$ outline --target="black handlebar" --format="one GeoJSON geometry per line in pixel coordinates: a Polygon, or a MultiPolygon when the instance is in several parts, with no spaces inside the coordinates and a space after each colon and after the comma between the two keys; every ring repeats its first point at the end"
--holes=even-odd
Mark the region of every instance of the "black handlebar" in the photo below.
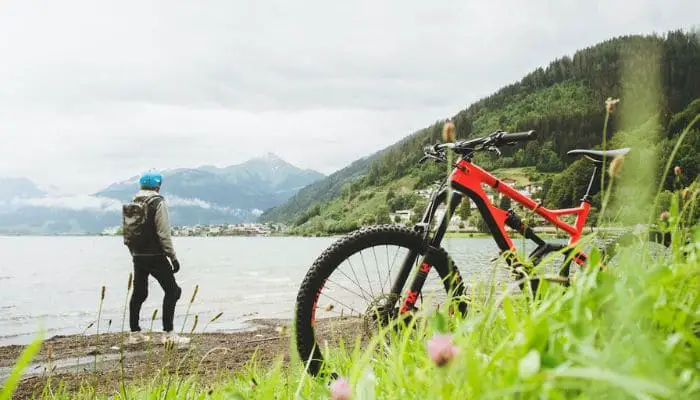
{"type": "Polygon", "coordinates": [[[503,133],[501,137],[499,138],[501,142],[506,143],[513,143],[523,141],[527,141],[536,139],[536,135],[534,129],[526,132],[508,133],[503,133]]]}
{"type": "Polygon", "coordinates": [[[447,161],[444,153],[446,149],[451,149],[463,155],[469,154],[483,150],[494,151],[500,155],[500,151],[498,150],[498,146],[512,144],[519,142],[537,139],[534,129],[526,132],[508,133],[502,131],[498,131],[483,137],[472,139],[459,141],[455,143],[435,144],[424,148],[424,156],[419,162],[421,163],[429,159],[433,159],[437,161],[447,161]]]}

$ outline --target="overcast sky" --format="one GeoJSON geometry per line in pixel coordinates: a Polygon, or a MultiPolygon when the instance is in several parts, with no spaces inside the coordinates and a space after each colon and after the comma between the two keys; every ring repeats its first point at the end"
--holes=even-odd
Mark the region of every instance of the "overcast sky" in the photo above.
{"type": "Polygon", "coordinates": [[[69,193],[87,193],[150,168],[194,167],[205,164],[227,166],[270,151],[298,166],[330,173],[444,117],[560,56],[619,34],[647,33],[694,27],[700,13],[700,1],[659,0],[597,1],[335,1],[129,0],[107,1],[4,0],[0,2],[0,176],[27,177],[42,185],[52,184],[69,193]]]}

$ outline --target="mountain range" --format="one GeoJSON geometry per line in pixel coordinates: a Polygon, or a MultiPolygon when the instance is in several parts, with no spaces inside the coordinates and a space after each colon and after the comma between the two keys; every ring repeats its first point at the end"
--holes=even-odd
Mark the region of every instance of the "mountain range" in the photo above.
{"type": "MultiPolygon", "coordinates": [[[[297,168],[275,155],[269,153],[243,163],[226,167],[206,166],[161,171],[164,177],[163,193],[169,203],[172,225],[185,225],[254,222],[264,210],[281,204],[298,192],[302,188],[325,177],[320,172],[297,168]]],[[[130,200],[138,188],[138,175],[125,180],[114,183],[93,194],[70,196],[58,196],[48,193],[26,178],[0,178],[0,233],[43,234],[73,234],[96,233],[121,224],[121,204],[130,200]]]]}

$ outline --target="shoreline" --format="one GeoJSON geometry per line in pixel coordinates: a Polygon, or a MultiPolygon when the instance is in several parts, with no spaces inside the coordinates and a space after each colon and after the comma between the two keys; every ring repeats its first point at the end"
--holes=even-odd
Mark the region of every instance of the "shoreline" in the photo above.
{"type": "MultiPolygon", "coordinates": [[[[39,393],[48,385],[57,386],[62,383],[68,391],[77,391],[85,383],[90,384],[100,393],[114,393],[122,382],[121,369],[125,370],[123,382],[129,384],[148,380],[164,370],[182,375],[201,374],[214,380],[216,374],[237,372],[255,355],[257,362],[270,363],[282,356],[286,362],[289,357],[289,336],[291,320],[273,319],[256,319],[248,321],[250,328],[239,331],[184,334],[192,340],[188,345],[178,348],[169,348],[160,343],[161,332],[146,333],[152,337],[150,342],[129,346],[125,342],[129,332],[108,333],[88,335],[59,335],[43,340],[40,350],[24,372],[16,394],[17,398],[30,398],[34,394],[39,393]]],[[[8,377],[26,344],[0,346],[0,382],[8,377]]]]}
{"type": "MultiPolygon", "coordinates": [[[[263,235],[259,234],[253,235],[227,235],[223,234],[215,235],[173,235],[173,237],[180,238],[229,238],[233,237],[250,238],[254,237],[258,238],[277,237],[308,238],[318,238],[341,237],[352,232],[338,233],[316,232],[304,234],[302,233],[285,233],[279,232],[263,235]]],[[[0,238],[3,237],[120,237],[120,235],[97,233],[76,233],[54,234],[26,233],[18,233],[0,232],[0,238]]],[[[446,237],[459,238],[471,238],[492,237],[489,233],[467,230],[462,230],[458,231],[447,231],[446,237]]],[[[583,233],[591,233],[595,231],[611,231],[628,230],[634,227],[612,225],[600,227],[592,226],[587,226],[583,233]]],[[[546,238],[557,238],[557,228],[549,226],[538,226],[534,228],[535,232],[546,238]]]]}

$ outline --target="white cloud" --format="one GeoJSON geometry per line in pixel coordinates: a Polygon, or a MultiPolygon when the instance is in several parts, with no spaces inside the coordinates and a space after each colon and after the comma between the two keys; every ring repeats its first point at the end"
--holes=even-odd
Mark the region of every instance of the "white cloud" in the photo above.
{"type": "Polygon", "coordinates": [[[73,196],[53,196],[37,198],[30,198],[14,199],[7,203],[13,206],[27,206],[51,208],[69,209],[75,211],[88,211],[111,212],[121,212],[122,207],[122,203],[116,199],[86,195],[77,195],[73,196]]]}
{"type": "Polygon", "coordinates": [[[168,199],[167,203],[169,207],[196,207],[206,209],[211,209],[213,208],[212,204],[206,201],[196,198],[189,199],[185,198],[181,198],[173,195],[168,195],[168,199]]]}
{"type": "MultiPolygon", "coordinates": [[[[183,198],[170,194],[166,194],[168,207],[176,208],[179,207],[195,207],[209,210],[213,210],[232,215],[239,215],[246,212],[245,210],[235,208],[219,206],[198,198],[183,198]]],[[[256,210],[250,210],[255,215],[261,215],[259,214],[255,214],[256,210]]]]}
{"type": "MultiPolygon", "coordinates": [[[[4,202],[0,201],[0,206],[25,207],[39,207],[61,209],[76,211],[113,212],[121,212],[123,203],[119,200],[111,198],[91,195],[71,195],[69,196],[51,196],[32,198],[17,198],[4,202]]],[[[208,210],[214,210],[233,215],[238,215],[244,212],[244,210],[219,206],[198,198],[182,198],[168,193],[167,198],[168,207],[175,208],[184,208],[193,207],[208,210]]],[[[254,214],[258,215],[262,213],[260,210],[251,210],[254,214]]]]}
{"type": "Polygon", "coordinates": [[[210,164],[222,166],[237,163],[262,152],[271,151],[299,166],[329,173],[455,111],[557,57],[619,34],[661,32],[695,24],[700,7],[697,1],[668,0],[562,2],[553,0],[469,2],[438,1],[338,2],[320,1],[291,2],[276,1],[234,2],[223,0],[192,2],[156,0],[147,2],[131,0],[109,1],[68,0],[62,1],[11,0],[0,7],[0,176],[26,176],[43,184],[53,184],[73,192],[91,192],[149,168],[165,169],[210,164]]]}

